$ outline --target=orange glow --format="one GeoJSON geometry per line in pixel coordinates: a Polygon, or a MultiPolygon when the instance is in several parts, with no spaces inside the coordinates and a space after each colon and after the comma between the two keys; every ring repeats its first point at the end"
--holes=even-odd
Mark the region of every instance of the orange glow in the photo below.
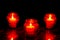
{"type": "Polygon", "coordinates": [[[49,13],[51,14],[46,14],[44,18],[44,21],[56,21],[56,17],[55,14],[53,14],[49,13]]]}
{"type": "Polygon", "coordinates": [[[34,26],[32,24],[31,22],[29,26],[26,26],[26,28],[34,28],[34,26]]]}
{"type": "Polygon", "coordinates": [[[13,37],[10,39],[13,40],[13,37]]]}
{"type": "Polygon", "coordinates": [[[52,40],[50,38],[47,40],[52,40]]]}
{"type": "Polygon", "coordinates": [[[8,22],[10,27],[15,28],[16,28],[16,26],[19,20],[19,15],[18,17],[17,13],[13,12],[11,13],[9,13],[7,17],[8,22]]]}
{"type": "Polygon", "coordinates": [[[38,25],[37,20],[33,19],[27,19],[25,22],[24,27],[25,25],[25,30],[28,35],[34,35],[36,30],[38,27],[38,25]]]}
{"type": "Polygon", "coordinates": [[[32,21],[30,21],[29,25],[26,26],[26,32],[29,34],[34,34],[34,32],[35,26],[32,25],[32,21]]]}
{"type": "Polygon", "coordinates": [[[11,15],[10,21],[16,21],[16,18],[14,18],[14,13],[12,13],[12,17],[11,15]]]}
{"type": "Polygon", "coordinates": [[[49,14],[49,19],[48,17],[47,21],[53,21],[52,16],[53,15],[49,14]]]}
{"type": "Polygon", "coordinates": [[[55,14],[48,13],[50,14],[46,14],[44,17],[44,20],[46,24],[46,28],[50,29],[51,27],[52,29],[57,19],[56,18],[55,14]]]}

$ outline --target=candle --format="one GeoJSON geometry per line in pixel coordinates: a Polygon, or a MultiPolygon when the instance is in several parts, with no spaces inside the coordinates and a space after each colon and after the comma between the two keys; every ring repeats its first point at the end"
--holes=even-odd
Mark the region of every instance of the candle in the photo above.
{"type": "Polygon", "coordinates": [[[11,12],[13,13],[9,13],[7,17],[8,22],[10,27],[12,28],[16,28],[16,26],[19,20],[19,15],[18,17],[17,13],[11,12]]]}
{"type": "Polygon", "coordinates": [[[33,35],[37,34],[35,32],[37,28],[38,30],[38,25],[37,20],[33,19],[28,19],[26,20],[24,25],[26,34],[31,35],[29,36],[33,35]]]}
{"type": "Polygon", "coordinates": [[[46,24],[46,28],[48,28],[49,29],[53,27],[56,21],[56,17],[55,14],[53,14],[49,13],[50,14],[46,14],[44,17],[44,20],[46,24]]]}

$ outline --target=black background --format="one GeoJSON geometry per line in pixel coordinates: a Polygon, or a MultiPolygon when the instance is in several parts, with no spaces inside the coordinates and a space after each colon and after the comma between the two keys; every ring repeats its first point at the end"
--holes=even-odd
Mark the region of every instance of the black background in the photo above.
{"type": "MultiPolygon", "coordinates": [[[[42,28],[44,28],[44,32],[47,29],[45,28],[45,24],[43,20],[44,16],[46,13],[53,13],[56,14],[56,17],[57,17],[57,22],[56,23],[56,25],[52,29],[50,29],[56,36],[55,40],[60,40],[60,33],[59,33],[60,32],[60,21],[59,20],[60,20],[60,4],[59,4],[59,1],[56,1],[54,0],[54,1],[52,1],[50,0],[50,1],[44,1],[42,0],[42,1],[35,1],[35,0],[30,0],[29,2],[28,0],[20,0],[18,1],[18,0],[14,1],[12,0],[12,1],[11,0],[10,1],[9,0],[7,1],[6,0],[4,1],[2,0],[0,1],[0,14],[1,16],[0,16],[0,38],[1,40],[4,40],[4,38],[7,38],[5,37],[6,35],[5,34],[9,28],[11,30],[12,28],[9,27],[8,22],[7,22],[6,17],[8,15],[9,12],[17,12],[18,15],[19,15],[20,18],[20,20],[17,26],[16,30],[18,30],[20,31],[23,30],[24,21],[25,21],[25,19],[27,19],[27,18],[34,18],[37,19],[39,24],[40,24],[40,26],[43,32],[43,29],[42,28]],[[19,28],[21,28],[19,29],[19,28]]],[[[33,40],[33,38],[31,40],[33,40]]],[[[40,40],[42,40],[41,38],[40,40]]],[[[36,39],[39,40],[39,39],[36,39]]],[[[41,35],[41,34],[40,34],[41,35]]],[[[24,36],[24,35],[23,35],[24,36]]],[[[38,38],[38,37],[37,37],[38,38]]],[[[23,40],[23,39],[22,39],[23,40]]],[[[29,40],[29,39],[28,39],[29,40]]]]}

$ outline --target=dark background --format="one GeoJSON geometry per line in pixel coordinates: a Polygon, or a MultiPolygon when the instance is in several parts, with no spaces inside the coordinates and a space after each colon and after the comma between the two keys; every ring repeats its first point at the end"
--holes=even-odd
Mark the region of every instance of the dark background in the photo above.
{"type": "MultiPolygon", "coordinates": [[[[4,1],[2,0],[0,1],[0,39],[2,40],[7,37],[5,37],[6,35],[5,34],[7,31],[8,29],[11,30],[12,28],[9,27],[8,22],[7,22],[6,17],[8,15],[9,12],[17,12],[19,14],[20,20],[18,24],[16,30],[22,31],[23,30],[24,21],[25,21],[25,19],[27,19],[27,18],[34,18],[38,20],[38,22],[40,25],[42,31],[45,31],[47,29],[45,28],[45,23],[44,23],[43,18],[44,18],[44,16],[46,13],[53,13],[56,14],[56,17],[57,17],[57,22],[56,22],[56,25],[52,29],[50,29],[52,33],[53,32],[56,36],[55,40],[60,40],[60,33],[59,33],[60,32],[60,4],[59,1],[56,1],[54,0],[54,1],[52,1],[50,0],[50,1],[44,1],[42,0],[42,1],[35,1],[35,0],[30,0],[29,2],[28,0],[20,0],[18,1],[19,0],[13,1],[13,0],[11,1],[11,0],[10,1],[9,0],[7,1],[6,0],[4,1]],[[18,29],[19,27],[20,29],[18,29]],[[42,29],[42,28],[44,28],[42,29]],[[43,30],[43,29],[45,29],[43,30]]],[[[37,38],[39,38],[38,36],[37,38]]],[[[28,40],[30,39],[28,38],[28,40]]],[[[33,40],[33,38],[31,40],[33,40]]],[[[41,38],[40,40],[42,40],[41,38]]],[[[39,39],[36,39],[39,40],[39,39]]],[[[40,35],[40,34],[39,34],[40,35]]],[[[22,39],[23,40],[23,39],[22,39]]]]}

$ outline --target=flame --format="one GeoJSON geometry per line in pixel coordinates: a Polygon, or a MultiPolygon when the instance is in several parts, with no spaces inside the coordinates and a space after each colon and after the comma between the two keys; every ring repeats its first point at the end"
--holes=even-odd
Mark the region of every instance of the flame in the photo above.
{"type": "Polygon", "coordinates": [[[31,22],[28,27],[27,25],[27,28],[34,28],[34,27],[31,22]]]}
{"type": "Polygon", "coordinates": [[[10,39],[13,40],[13,37],[10,39]]]}
{"type": "Polygon", "coordinates": [[[15,19],[13,15],[14,15],[12,12],[12,17],[9,19],[12,21],[16,21],[16,17],[15,19]]]}
{"type": "Polygon", "coordinates": [[[50,13],[48,20],[47,18],[48,21],[53,21],[52,16],[50,13]]]}
{"type": "Polygon", "coordinates": [[[52,40],[50,38],[47,40],[52,40]]]}

